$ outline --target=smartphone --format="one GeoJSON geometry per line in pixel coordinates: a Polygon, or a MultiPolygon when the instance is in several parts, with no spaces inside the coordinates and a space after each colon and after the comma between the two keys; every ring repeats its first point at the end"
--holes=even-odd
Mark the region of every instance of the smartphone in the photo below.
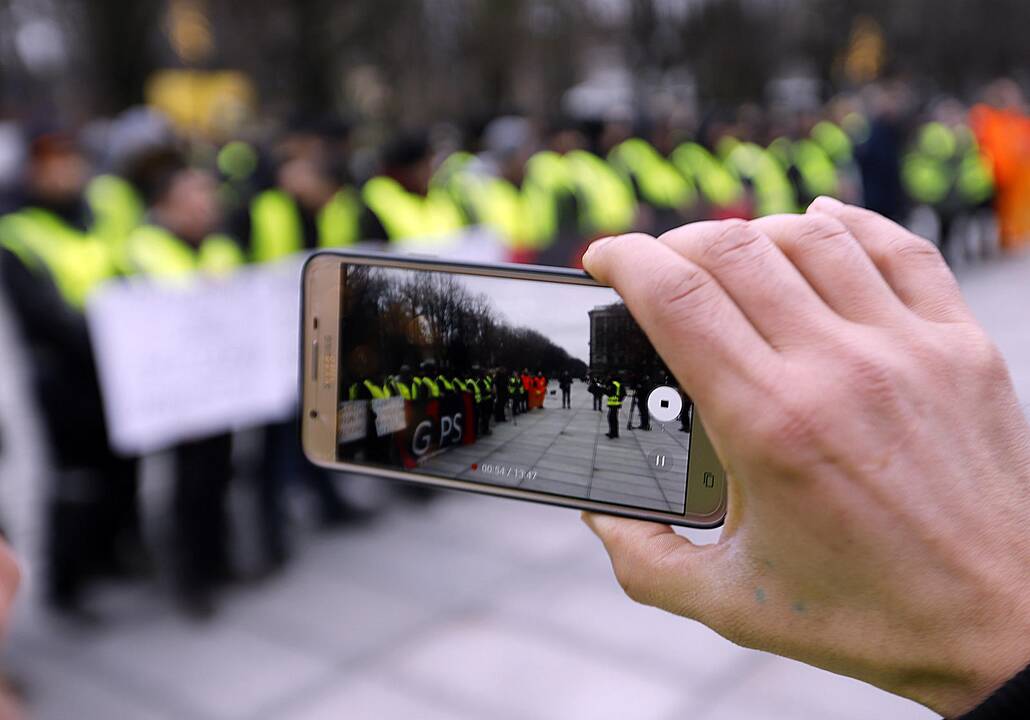
{"type": "Polygon", "coordinates": [[[477,265],[414,257],[327,251],[310,256],[303,270],[301,351],[302,443],[307,459],[326,468],[686,526],[713,527],[722,523],[726,509],[727,479],[693,406],[615,291],[577,270],[516,265],[477,265]]]}

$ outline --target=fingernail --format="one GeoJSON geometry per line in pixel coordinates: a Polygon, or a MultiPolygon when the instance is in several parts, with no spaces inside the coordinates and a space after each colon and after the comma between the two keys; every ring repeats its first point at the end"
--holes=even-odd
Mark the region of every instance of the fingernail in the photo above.
{"type": "Polygon", "coordinates": [[[817,210],[821,208],[830,209],[840,209],[845,207],[843,203],[835,198],[828,196],[819,196],[810,204],[809,209],[813,209],[817,210]]]}
{"type": "Polygon", "coordinates": [[[591,243],[584,254],[584,262],[588,256],[596,254],[596,252],[615,239],[615,236],[610,236],[601,238],[591,243]]]}

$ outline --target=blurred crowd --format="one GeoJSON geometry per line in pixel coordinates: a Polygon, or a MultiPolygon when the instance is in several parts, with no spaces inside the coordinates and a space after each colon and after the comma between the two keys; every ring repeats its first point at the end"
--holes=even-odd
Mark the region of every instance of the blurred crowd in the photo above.
{"type": "MultiPolygon", "coordinates": [[[[503,116],[391,133],[329,117],[306,117],[221,139],[180,132],[159,113],[145,107],[71,126],[44,119],[0,124],[0,286],[22,341],[51,451],[47,509],[48,599],[59,610],[82,614],[85,592],[98,577],[147,575],[152,567],[138,508],[139,459],[122,457],[110,450],[84,307],[92,291],[113,278],[136,276],[177,283],[200,274],[224,275],[245,264],[271,263],[304,251],[373,242],[385,249],[437,251],[469,227],[487,227],[512,261],[576,266],[586,245],[597,237],[634,230],[659,233],[691,221],[800,211],[819,194],[861,204],[905,224],[917,217],[950,261],[963,262],[1025,243],[1030,235],[1030,120],[1018,85],[998,80],[968,104],[953,98],[917,99],[903,83],[885,83],[834,98],[821,107],[790,111],[753,105],[647,118],[616,110],[597,118],[503,116]]],[[[226,502],[235,470],[230,433],[184,442],[173,449],[174,586],[186,612],[201,617],[213,612],[218,589],[240,578],[231,557],[226,502]]],[[[260,429],[261,442],[253,449],[266,568],[271,572],[288,562],[289,514],[283,509],[283,488],[300,481],[317,496],[325,526],[334,526],[354,516],[333,475],[306,466],[299,455],[293,419],[260,429]]]]}

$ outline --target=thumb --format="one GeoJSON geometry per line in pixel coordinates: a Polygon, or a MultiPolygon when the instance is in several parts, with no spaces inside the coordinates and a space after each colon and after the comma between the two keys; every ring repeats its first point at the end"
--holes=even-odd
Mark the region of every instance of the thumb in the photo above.
{"type": "Polygon", "coordinates": [[[718,612],[726,606],[725,598],[717,597],[724,544],[698,546],[678,534],[668,525],[584,512],[583,520],[601,540],[610,557],[616,579],[629,597],[640,603],[657,607],[714,626],[719,624],[718,612]]]}

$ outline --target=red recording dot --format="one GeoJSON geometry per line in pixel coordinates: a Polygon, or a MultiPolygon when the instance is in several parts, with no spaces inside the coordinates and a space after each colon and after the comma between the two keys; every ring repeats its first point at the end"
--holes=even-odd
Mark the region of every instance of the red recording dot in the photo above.
{"type": "Polygon", "coordinates": [[[472,464],[471,467],[472,470],[475,471],[478,469],[478,464],[472,464]]]}

